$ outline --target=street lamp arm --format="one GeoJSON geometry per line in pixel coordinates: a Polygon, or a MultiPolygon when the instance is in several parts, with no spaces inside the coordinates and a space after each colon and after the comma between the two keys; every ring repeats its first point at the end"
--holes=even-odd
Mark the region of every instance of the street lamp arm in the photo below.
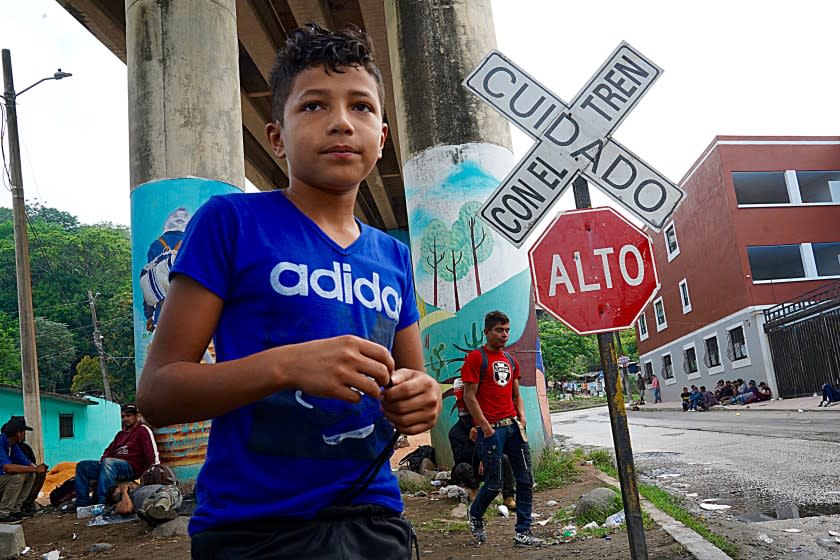
{"type": "Polygon", "coordinates": [[[45,81],[52,80],[59,80],[68,77],[72,76],[72,73],[63,72],[60,68],[53,76],[43,78],[20,91],[14,94],[15,98],[19,97],[21,95],[27,91],[33,88],[39,84],[45,81]]]}

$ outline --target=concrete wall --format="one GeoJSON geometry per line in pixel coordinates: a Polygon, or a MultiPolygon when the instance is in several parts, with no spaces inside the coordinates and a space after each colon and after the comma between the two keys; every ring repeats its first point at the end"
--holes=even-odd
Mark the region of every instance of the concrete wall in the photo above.
{"type": "MultiPolygon", "coordinates": [[[[120,408],[118,404],[95,397],[86,397],[99,404],[86,404],[42,395],[41,400],[42,420],[45,455],[43,461],[51,467],[60,462],[75,462],[86,459],[98,459],[117,432],[121,429],[120,408]],[[74,422],[74,434],[72,438],[60,438],[59,425],[59,414],[73,414],[74,422]]],[[[0,388],[0,408],[3,412],[2,423],[9,419],[7,415],[23,415],[23,404],[21,392],[12,389],[0,388]]]]}

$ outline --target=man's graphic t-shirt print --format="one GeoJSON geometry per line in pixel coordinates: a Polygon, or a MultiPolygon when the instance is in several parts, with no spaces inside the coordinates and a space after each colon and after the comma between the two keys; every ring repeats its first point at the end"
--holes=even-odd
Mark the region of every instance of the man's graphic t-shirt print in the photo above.
{"type": "Polygon", "coordinates": [[[493,363],[493,373],[495,382],[500,386],[504,387],[510,382],[511,376],[511,372],[509,364],[505,361],[497,361],[493,363]]]}

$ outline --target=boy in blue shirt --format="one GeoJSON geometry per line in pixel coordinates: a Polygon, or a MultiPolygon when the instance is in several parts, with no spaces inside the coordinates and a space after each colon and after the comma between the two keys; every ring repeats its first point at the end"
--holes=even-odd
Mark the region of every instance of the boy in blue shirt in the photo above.
{"type": "Polygon", "coordinates": [[[396,432],[415,435],[432,427],[440,410],[440,390],[424,370],[409,251],[405,245],[353,218],[356,190],[380,158],[388,127],[383,121],[382,82],[366,35],[352,28],[336,34],[313,25],[296,30],[280,52],[272,75],[273,115],[266,132],[276,156],[287,159],[290,183],[288,190],[212,197],[193,217],[172,271],[172,281],[138,389],[137,400],[149,422],[158,426],[213,418],[206,460],[195,486],[198,506],[190,525],[193,558],[408,558],[412,530],[403,518],[400,492],[388,461],[396,432]],[[198,363],[212,336],[217,356],[216,364],[198,363]]]}
{"type": "Polygon", "coordinates": [[[21,508],[26,500],[35,482],[36,476],[46,473],[48,469],[44,464],[36,465],[29,460],[21,449],[20,444],[25,441],[26,431],[32,431],[31,427],[27,426],[23,417],[19,416],[13,416],[0,428],[0,523],[15,523],[26,517],[31,517],[34,513],[21,508]]]}

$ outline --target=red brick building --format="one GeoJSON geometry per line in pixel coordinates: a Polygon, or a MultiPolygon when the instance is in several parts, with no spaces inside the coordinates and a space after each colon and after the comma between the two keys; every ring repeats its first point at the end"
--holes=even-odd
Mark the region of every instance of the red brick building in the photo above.
{"type": "Polygon", "coordinates": [[[763,310],[840,278],[840,137],[716,137],[679,184],[688,195],[661,233],[652,235],[662,290],[648,307],[636,325],[642,372],[659,377],[664,401],[678,400],[683,386],[704,385],[711,390],[719,379],[766,380],[776,392],[776,382],[764,326],[763,310]]]}

